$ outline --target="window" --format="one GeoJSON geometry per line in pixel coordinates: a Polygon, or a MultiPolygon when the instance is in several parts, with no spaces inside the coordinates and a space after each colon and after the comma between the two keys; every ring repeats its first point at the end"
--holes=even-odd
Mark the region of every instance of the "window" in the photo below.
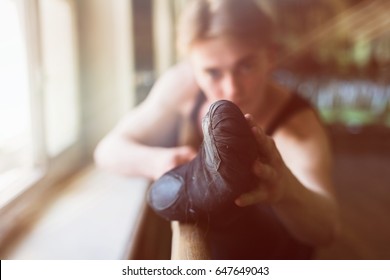
{"type": "Polygon", "coordinates": [[[10,201],[34,182],[53,171],[55,161],[62,161],[61,172],[66,172],[81,155],[81,149],[73,152],[72,147],[80,144],[79,126],[80,124],[78,95],[77,50],[76,46],[75,15],[72,1],[62,0],[1,0],[0,5],[0,198],[0,208],[10,201]]]}
{"type": "Polygon", "coordinates": [[[78,87],[76,71],[77,58],[74,25],[75,21],[72,12],[72,7],[70,1],[58,0],[40,0],[41,45],[43,54],[42,58],[43,74],[43,93],[45,132],[46,151],[49,157],[54,157],[58,155],[72,144],[76,142],[78,138],[79,125],[78,96],[78,87]]]}
{"type": "Polygon", "coordinates": [[[6,0],[0,2],[0,160],[0,197],[4,198],[6,187],[9,186],[19,178],[21,173],[26,173],[32,166],[32,146],[30,114],[31,116],[30,105],[31,97],[29,93],[28,64],[26,49],[26,43],[22,24],[20,20],[20,12],[16,1],[6,0]]]}

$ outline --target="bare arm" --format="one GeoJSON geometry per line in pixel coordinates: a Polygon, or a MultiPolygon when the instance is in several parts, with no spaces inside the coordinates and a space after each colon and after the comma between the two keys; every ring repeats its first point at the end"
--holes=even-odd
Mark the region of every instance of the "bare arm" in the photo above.
{"type": "Polygon", "coordinates": [[[130,111],[108,135],[98,144],[94,154],[95,162],[101,167],[128,176],[141,176],[153,179],[157,178],[170,169],[180,164],[191,160],[195,155],[195,151],[189,146],[174,147],[177,140],[177,132],[180,126],[180,122],[187,103],[191,96],[192,92],[196,90],[196,86],[191,77],[186,66],[180,65],[175,67],[162,76],[156,83],[148,97],[142,104],[130,111]]]}
{"type": "Polygon", "coordinates": [[[282,140],[275,138],[276,144],[287,167],[287,185],[285,199],[281,201],[275,208],[281,219],[290,229],[294,233],[302,239],[318,245],[326,244],[333,240],[339,229],[339,225],[338,208],[332,179],[332,155],[329,142],[325,131],[312,111],[306,111],[295,119],[291,120],[290,129],[296,128],[298,135],[287,137],[288,131],[281,131],[279,136],[282,140]]]}
{"type": "Polygon", "coordinates": [[[339,227],[338,210],[331,179],[331,155],[328,141],[323,128],[312,111],[307,110],[294,117],[284,128],[279,130],[273,139],[267,136],[257,128],[253,128],[256,137],[263,152],[263,159],[256,162],[253,170],[263,181],[256,191],[242,195],[236,202],[240,207],[256,203],[267,203],[271,204],[275,212],[290,232],[299,240],[314,245],[322,245],[330,243],[334,239],[339,227]]]}

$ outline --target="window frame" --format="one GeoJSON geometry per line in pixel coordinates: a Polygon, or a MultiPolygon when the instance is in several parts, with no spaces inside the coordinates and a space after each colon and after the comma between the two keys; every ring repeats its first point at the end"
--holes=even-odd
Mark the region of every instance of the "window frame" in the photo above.
{"type": "MultiPolygon", "coordinates": [[[[34,215],[41,208],[45,201],[57,193],[60,189],[56,183],[76,172],[87,163],[80,131],[81,116],[78,120],[79,126],[76,141],[71,144],[57,155],[51,158],[48,155],[46,137],[44,92],[44,72],[42,46],[42,33],[40,7],[40,0],[15,0],[19,12],[22,29],[26,44],[29,86],[30,107],[31,115],[30,123],[31,127],[32,151],[33,162],[31,170],[23,173],[23,179],[10,184],[5,190],[6,195],[0,202],[0,235],[0,249],[2,245],[2,241],[7,240],[7,235],[16,227],[20,227],[17,223],[34,215]]],[[[73,49],[76,55],[74,63],[74,75],[76,75],[77,101],[80,106],[80,91],[78,67],[77,24],[77,16],[74,0],[64,0],[70,6],[72,19],[72,35],[75,43],[73,49]]]]}

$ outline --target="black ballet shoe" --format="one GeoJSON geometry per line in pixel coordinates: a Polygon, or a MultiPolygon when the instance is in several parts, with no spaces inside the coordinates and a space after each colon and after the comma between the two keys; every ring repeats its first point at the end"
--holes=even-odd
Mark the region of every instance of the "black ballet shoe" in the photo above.
{"type": "Polygon", "coordinates": [[[233,218],[235,213],[239,213],[239,208],[234,204],[234,200],[241,194],[254,188],[258,182],[257,178],[252,171],[252,166],[258,155],[257,143],[251,130],[244,116],[238,107],[230,101],[221,100],[212,104],[202,122],[202,127],[204,138],[198,154],[192,161],[171,170],[158,179],[151,187],[148,193],[148,202],[155,212],[168,220],[176,220],[184,222],[211,222],[226,221],[233,218]]]}

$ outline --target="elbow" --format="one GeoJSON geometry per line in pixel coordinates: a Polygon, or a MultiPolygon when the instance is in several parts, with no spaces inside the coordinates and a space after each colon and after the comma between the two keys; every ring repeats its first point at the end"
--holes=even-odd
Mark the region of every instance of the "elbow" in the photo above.
{"type": "Polygon", "coordinates": [[[333,244],[340,236],[342,231],[341,222],[338,213],[335,212],[330,219],[326,228],[323,229],[321,237],[317,240],[316,245],[320,247],[327,247],[333,244]]]}
{"type": "Polygon", "coordinates": [[[93,155],[93,159],[96,166],[100,168],[104,168],[106,167],[107,157],[107,148],[105,142],[107,140],[103,139],[97,145],[94,151],[93,155]]]}
{"type": "Polygon", "coordinates": [[[342,233],[342,226],[339,205],[336,197],[332,196],[327,198],[327,202],[322,210],[325,215],[323,217],[322,227],[319,232],[320,232],[319,237],[315,245],[319,247],[328,247],[332,245],[335,241],[339,239],[339,238],[342,233]]]}
{"type": "Polygon", "coordinates": [[[342,226],[340,212],[337,201],[335,200],[334,199],[333,205],[333,209],[331,217],[330,228],[330,237],[328,243],[329,246],[331,244],[338,239],[342,233],[342,226]]]}
{"type": "Polygon", "coordinates": [[[323,236],[319,239],[316,245],[320,247],[327,247],[333,244],[338,238],[340,234],[340,225],[335,223],[335,224],[330,226],[328,230],[324,232],[323,236]]]}
{"type": "Polygon", "coordinates": [[[100,142],[96,147],[93,154],[93,159],[96,166],[101,167],[103,161],[102,160],[102,149],[100,145],[100,142]]]}
{"type": "Polygon", "coordinates": [[[327,245],[329,245],[336,241],[340,236],[342,232],[342,226],[340,218],[338,213],[337,213],[334,218],[332,223],[330,233],[330,237],[327,245]]]}

